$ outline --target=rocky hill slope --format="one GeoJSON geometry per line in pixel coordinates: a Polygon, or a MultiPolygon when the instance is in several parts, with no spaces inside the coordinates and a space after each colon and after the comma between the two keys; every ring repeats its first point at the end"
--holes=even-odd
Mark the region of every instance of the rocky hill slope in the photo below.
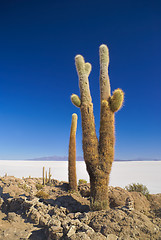
{"type": "Polygon", "coordinates": [[[78,193],[71,193],[68,189],[68,183],[54,180],[48,185],[42,186],[42,179],[34,178],[27,178],[21,179],[6,176],[0,179],[0,240],[52,240],[56,239],[87,240],[102,240],[106,239],[111,240],[150,239],[161,239],[161,194],[150,195],[149,200],[140,193],[134,192],[129,192],[119,187],[109,187],[109,193],[110,207],[108,211],[89,212],[89,197],[90,191],[89,184],[80,184],[78,193]]]}

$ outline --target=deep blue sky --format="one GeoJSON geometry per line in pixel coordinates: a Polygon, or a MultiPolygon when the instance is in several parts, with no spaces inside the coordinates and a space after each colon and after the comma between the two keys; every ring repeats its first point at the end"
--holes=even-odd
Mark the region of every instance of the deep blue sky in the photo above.
{"type": "Polygon", "coordinates": [[[0,2],[0,159],[22,159],[56,155],[68,155],[68,146],[72,113],[76,112],[78,116],[77,145],[77,155],[82,155],[82,149],[81,122],[79,110],[70,103],[70,95],[74,93],[79,94],[78,81],[74,60],[75,54],[82,54],[92,65],[92,71],[89,78],[94,107],[97,134],[99,130],[99,114],[100,110],[99,87],[99,45],[103,43],[108,45],[110,54],[110,61],[109,72],[112,91],[119,87],[125,91],[125,101],[124,106],[116,115],[116,145],[115,158],[120,159],[147,158],[161,158],[161,0],[152,0],[115,0],[111,1],[103,0],[96,1],[54,0],[6,0],[0,2]]]}

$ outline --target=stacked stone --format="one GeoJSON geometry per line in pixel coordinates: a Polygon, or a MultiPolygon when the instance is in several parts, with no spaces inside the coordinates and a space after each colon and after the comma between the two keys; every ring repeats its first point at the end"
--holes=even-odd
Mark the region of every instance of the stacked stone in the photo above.
{"type": "Polygon", "coordinates": [[[125,205],[128,210],[134,210],[134,200],[133,202],[132,198],[128,197],[126,200],[126,201],[125,205]]]}

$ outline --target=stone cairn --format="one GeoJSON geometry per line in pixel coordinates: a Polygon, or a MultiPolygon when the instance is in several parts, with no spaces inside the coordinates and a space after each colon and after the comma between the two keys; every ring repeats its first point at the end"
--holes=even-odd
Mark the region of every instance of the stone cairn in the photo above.
{"type": "Polygon", "coordinates": [[[134,200],[133,202],[132,198],[128,197],[126,200],[125,206],[128,210],[132,211],[130,210],[134,210],[134,200]]]}

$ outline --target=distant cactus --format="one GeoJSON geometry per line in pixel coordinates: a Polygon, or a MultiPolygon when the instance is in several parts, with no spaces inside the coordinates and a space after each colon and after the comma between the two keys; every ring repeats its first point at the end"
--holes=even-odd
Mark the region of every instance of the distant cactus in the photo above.
{"type": "Polygon", "coordinates": [[[45,185],[45,167],[43,167],[43,185],[45,185]]]}
{"type": "Polygon", "coordinates": [[[47,170],[46,172],[45,183],[48,183],[47,170]]]}
{"type": "Polygon", "coordinates": [[[74,94],[70,97],[73,104],[80,108],[81,112],[82,123],[83,141],[83,147],[84,157],[87,168],[90,178],[90,185],[91,191],[90,202],[90,206],[92,210],[97,210],[108,209],[109,205],[108,196],[108,192],[109,176],[111,171],[112,163],[114,159],[114,146],[115,142],[114,129],[114,112],[118,111],[121,107],[123,103],[124,98],[124,94],[122,90],[118,89],[114,91],[113,96],[111,96],[111,90],[108,73],[109,57],[108,47],[104,44],[100,46],[100,94],[101,102],[100,125],[100,131],[99,142],[96,135],[96,134],[92,100],[90,92],[88,77],[90,73],[91,69],[90,63],[85,63],[84,58],[80,55],[75,56],[75,62],[78,75],[79,78],[80,98],[74,94]]]}
{"type": "Polygon", "coordinates": [[[49,178],[48,182],[51,183],[51,168],[49,168],[49,178]]]}
{"type": "Polygon", "coordinates": [[[75,191],[77,191],[77,185],[76,168],[76,137],[77,121],[77,114],[73,113],[75,114],[72,114],[72,119],[70,135],[69,147],[68,162],[68,174],[69,184],[70,190],[75,191]]]}

